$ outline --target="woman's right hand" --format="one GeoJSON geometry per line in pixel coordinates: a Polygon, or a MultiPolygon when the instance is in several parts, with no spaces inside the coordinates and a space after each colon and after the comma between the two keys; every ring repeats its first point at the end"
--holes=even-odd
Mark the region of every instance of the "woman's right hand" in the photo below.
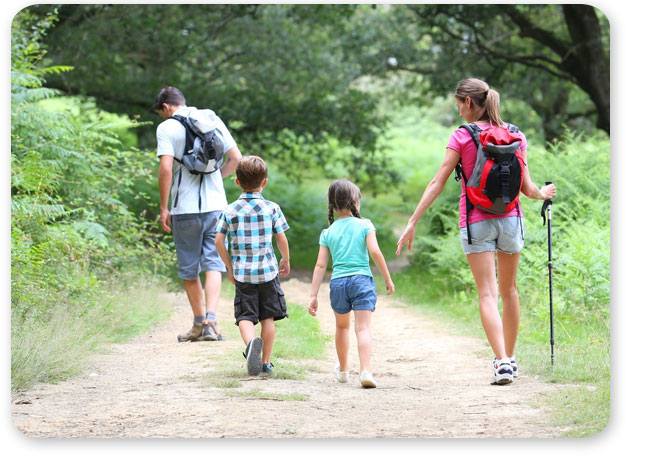
{"type": "Polygon", "coordinates": [[[403,232],[397,243],[396,255],[400,255],[401,249],[406,245],[408,250],[412,250],[412,244],[414,240],[415,236],[415,225],[409,223],[403,232]]]}
{"type": "Polygon", "coordinates": [[[556,194],[556,189],[555,185],[551,183],[542,187],[540,190],[542,196],[542,200],[548,200],[553,198],[556,194]]]}

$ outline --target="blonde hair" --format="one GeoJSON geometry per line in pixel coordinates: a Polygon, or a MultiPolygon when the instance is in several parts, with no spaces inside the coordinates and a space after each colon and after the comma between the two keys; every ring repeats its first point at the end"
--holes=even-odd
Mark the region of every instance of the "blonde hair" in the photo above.
{"type": "Polygon", "coordinates": [[[457,85],[454,97],[464,102],[468,96],[480,108],[484,110],[477,120],[488,120],[492,125],[501,126],[505,125],[500,116],[500,98],[498,92],[490,88],[488,84],[480,79],[472,78],[461,80],[457,85]]]}

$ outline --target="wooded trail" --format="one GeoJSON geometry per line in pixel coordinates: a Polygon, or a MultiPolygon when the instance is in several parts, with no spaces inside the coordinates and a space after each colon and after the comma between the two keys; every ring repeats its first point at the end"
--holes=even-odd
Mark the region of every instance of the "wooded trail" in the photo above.
{"type": "MultiPolygon", "coordinates": [[[[239,336],[230,334],[224,342],[177,343],[177,334],[187,329],[190,309],[184,293],[171,295],[175,308],[169,321],[124,344],[111,345],[108,352],[95,357],[83,375],[58,384],[41,384],[29,391],[13,397],[12,410],[14,423],[25,435],[39,437],[77,437],[244,438],[248,437],[359,438],[421,438],[557,437],[566,428],[554,427],[542,403],[545,395],[557,390],[558,385],[543,383],[520,370],[520,376],[512,385],[490,386],[491,354],[485,340],[453,334],[445,326],[407,310],[402,301],[381,295],[372,320],[373,347],[372,368],[379,387],[363,390],[358,380],[358,361],[354,334],[351,329],[351,381],[346,384],[338,384],[333,373],[336,362],[334,340],[326,342],[326,360],[303,360],[298,363],[307,369],[305,379],[282,379],[245,376],[239,379],[238,395],[214,383],[215,364],[222,360],[237,361],[243,369],[242,342],[239,336]],[[289,400],[285,396],[301,396],[302,400],[289,400]]],[[[288,302],[306,306],[310,282],[292,277],[281,282],[288,302]]],[[[334,335],[334,317],[328,302],[328,284],[323,284],[320,293],[319,325],[326,334],[334,335]]],[[[219,302],[218,322],[233,322],[233,299],[224,296],[219,302]]]]}

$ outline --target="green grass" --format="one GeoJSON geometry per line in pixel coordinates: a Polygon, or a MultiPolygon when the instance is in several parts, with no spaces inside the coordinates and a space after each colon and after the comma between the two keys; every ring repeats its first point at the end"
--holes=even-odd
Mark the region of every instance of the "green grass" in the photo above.
{"type": "Polygon", "coordinates": [[[296,401],[306,401],[310,398],[308,394],[290,393],[285,394],[281,393],[272,393],[264,392],[259,388],[254,388],[254,389],[243,391],[225,391],[226,396],[235,397],[250,398],[262,400],[296,401]]]}
{"type": "MultiPolygon", "coordinates": [[[[325,358],[326,343],[332,340],[332,336],[321,333],[317,320],[308,314],[304,307],[299,305],[288,303],[288,311],[289,317],[276,322],[276,336],[271,360],[274,365],[274,372],[270,375],[263,375],[263,379],[305,380],[308,372],[313,370],[313,363],[308,361],[325,358]]],[[[242,387],[242,382],[249,379],[242,354],[243,344],[241,340],[241,347],[225,354],[212,358],[212,371],[200,379],[201,386],[210,387],[215,387],[227,389],[226,395],[233,397],[237,397],[280,400],[306,400],[310,397],[299,394],[270,394],[264,393],[257,389],[251,390],[231,391],[230,389],[242,387]]],[[[233,337],[239,334],[237,327],[223,325],[224,334],[233,337]]],[[[229,295],[233,294],[233,287],[229,284],[223,284],[223,292],[229,295]]],[[[256,328],[256,334],[260,336],[260,323],[256,328]]]]}
{"type": "Polygon", "coordinates": [[[172,312],[172,306],[161,297],[163,288],[142,280],[140,284],[132,283],[132,288],[120,292],[118,286],[107,287],[86,297],[83,305],[75,304],[63,298],[46,319],[30,317],[22,318],[12,315],[12,332],[11,336],[12,352],[11,372],[12,376],[12,393],[27,389],[37,382],[55,383],[74,376],[83,371],[91,354],[101,351],[107,344],[126,340],[145,331],[153,324],[166,320],[172,312]]]}
{"type": "MultiPolygon", "coordinates": [[[[574,385],[547,395],[545,402],[552,413],[552,424],[564,427],[563,437],[585,437],[593,435],[603,430],[609,420],[610,402],[610,366],[609,359],[610,331],[608,317],[603,315],[583,322],[571,319],[563,312],[555,322],[555,364],[551,367],[548,314],[540,317],[535,309],[530,314],[521,295],[522,309],[520,332],[515,354],[519,363],[521,374],[540,378],[544,382],[574,385]]],[[[422,273],[418,270],[411,270],[393,275],[397,297],[407,302],[414,312],[434,318],[458,334],[481,337],[484,342],[484,357],[491,355],[480,321],[477,293],[473,290],[452,294],[429,274],[422,273]]]]}

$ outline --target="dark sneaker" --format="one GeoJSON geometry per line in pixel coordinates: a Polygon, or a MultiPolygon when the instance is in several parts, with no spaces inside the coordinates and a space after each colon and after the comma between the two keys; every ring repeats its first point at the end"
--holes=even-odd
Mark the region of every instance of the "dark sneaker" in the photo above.
{"type": "Polygon", "coordinates": [[[259,375],[262,370],[262,365],[263,365],[261,356],[263,347],[263,340],[259,337],[255,337],[248,343],[245,351],[243,355],[246,359],[247,363],[248,375],[255,376],[259,375]]]}
{"type": "Polygon", "coordinates": [[[267,364],[263,363],[261,372],[266,374],[271,375],[273,372],[273,364],[267,364]]]}
{"type": "Polygon", "coordinates": [[[203,328],[201,323],[196,323],[194,322],[192,327],[187,333],[183,334],[179,334],[177,338],[178,342],[182,342],[197,341],[201,336],[203,332],[203,328]]]}
{"type": "Polygon", "coordinates": [[[222,341],[225,339],[223,335],[218,330],[217,324],[214,320],[214,322],[210,322],[202,325],[203,329],[202,336],[201,334],[200,340],[207,341],[222,341]]]}
{"type": "Polygon", "coordinates": [[[508,384],[513,382],[513,369],[509,361],[498,360],[495,358],[493,362],[493,375],[491,379],[491,384],[503,385],[508,384]]]}

